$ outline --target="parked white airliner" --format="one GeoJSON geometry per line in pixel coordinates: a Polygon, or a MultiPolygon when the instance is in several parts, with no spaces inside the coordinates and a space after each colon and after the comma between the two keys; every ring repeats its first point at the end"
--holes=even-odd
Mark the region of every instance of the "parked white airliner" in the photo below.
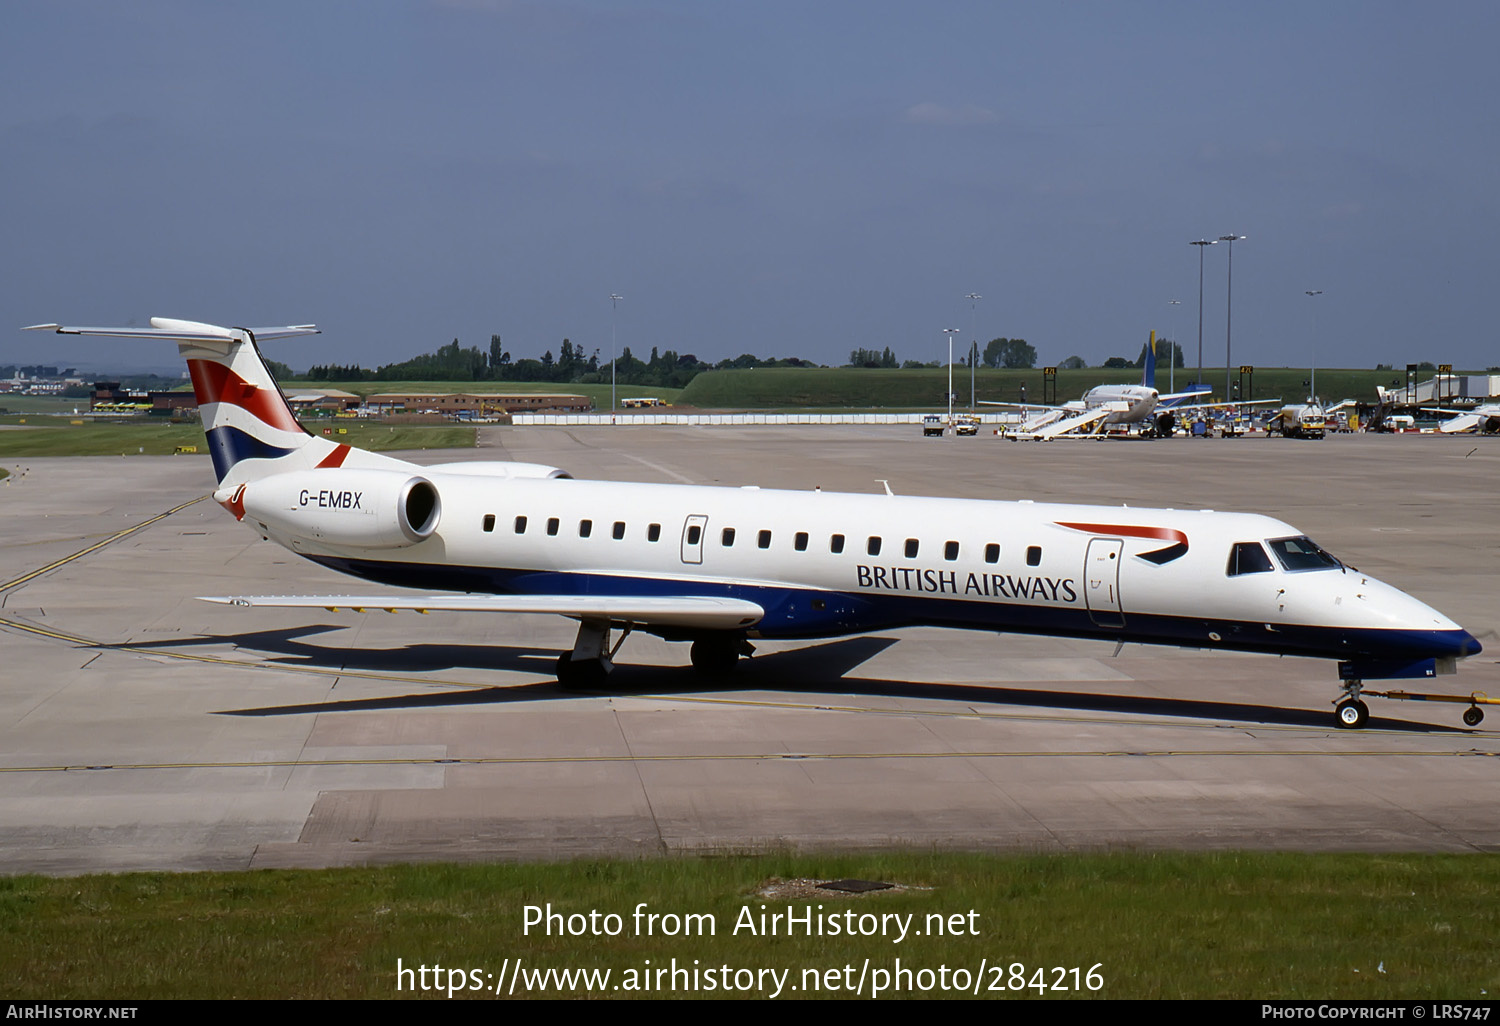
{"type": "MultiPolygon", "coordinates": [[[[1224,402],[1187,403],[1188,399],[1207,397],[1212,390],[1204,384],[1184,392],[1160,394],[1155,387],[1156,339],[1153,330],[1146,350],[1142,381],[1138,384],[1102,384],[1089,389],[1080,399],[1054,406],[981,400],[981,405],[1007,406],[1022,409],[1025,420],[1013,430],[1005,432],[1009,438],[1042,440],[1066,436],[1100,435],[1107,425],[1135,425],[1142,438],[1169,436],[1175,428],[1179,415],[1192,410],[1224,407],[1224,402]]],[[[1237,406],[1262,405],[1266,400],[1233,404],[1237,406]]]]}
{"type": "Polygon", "coordinates": [[[297,422],[260,355],[257,340],[316,333],[313,325],[251,330],[156,318],[151,329],[34,326],[59,333],[174,339],[188,364],[219,484],[213,498],[257,533],[323,566],[417,594],[215,598],[229,604],[562,614],[581,622],[574,646],[557,660],[558,678],[568,686],[601,686],[612,664],[611,632],[638,629],[692,643],[692,664],[705,671],[728,671],[756,638],[815,638],[924,625],[1323,657],[1338,660],[1343,686],[1336,722],[1361,727],[1369,714],[1360,694],[1365,679],[1433,676],[1481,648],[1468,631],[1420,601],[1343,564],[1288,524],[1264,516],[1232,513],[574,480],[556,468],[520,463],[459,463],[424,467],[308,434],[297,422]]]}

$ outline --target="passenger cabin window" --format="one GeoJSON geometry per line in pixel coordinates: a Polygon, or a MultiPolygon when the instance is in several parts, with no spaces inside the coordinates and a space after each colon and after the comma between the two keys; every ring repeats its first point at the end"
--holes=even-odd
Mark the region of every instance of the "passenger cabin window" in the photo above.
{"type": "Polygon", "coordinates": [[[648,526],[647,537],[649,542],[655,542],[659,541],[661,530],[661,524],[653,523],[648,526]]]}
{"type": "Polygon", "coordinates": [[[762,549],[767,549],[771,546],[772,532],[768,530],[761,530],[758,535],[758,547],[762,549]]]}
{"type": "Polygon", "coordinates": [[[625,535],[626,526],[624,522],[618,521],[613,524],[613,538],[616,540],[622,540],[625,535]]]}
{"type": "Polygon", "coordinates": [[[841,534],[833,534],[830,540],[830,551],[835,554],[843,553],[845,544],[845,537],[841,534]]]}
{"type": "Polygon", "coordinates": [[[1268,572],[1273,571],[1274,567],[1259,542],[1242,542],[1233,545],[1230,553],[1226,572],[1227,576],[1268,572]]]}
{"type": "Polygon", "coordinates": [[[690,546],[695,546],[699,544],[701,536],[701,529],[699,525],[695,524],[689,526],[687,533],[687,544],[690,546]]]}
{"type": "Polygon", "coordinates": [[[998,562],[1000,554],[1000,546],[995,543],[988,543],[985,548],[984,559],[986,563],[994,564],[998,562]]]}
{"type": "Polygon", "coordinates": [[[917,557],[919,550],[919,544],[918,539],[906,539],[904,548],[905,558],[912,559],[917,557]]]}
{"type": "Polygon", "coordinates": [[[881,547],[881,538],[877,536],[869,536],[867,544],[867,553],[872,556],[880,555],[881,547]]]}
{"type": "Polygon", "coordinates": [[[560,523],[559,518],[554,517],[547,520],[547,534],[550,536],[555,536],[559,533],[560,523]]]}
{"type": "Polygon", "coordinates": [[[721,537],[721,544],[725,547],[730,547],[734,544],[736,533],[736,529],[732,528],[724,528],[721,537]]]}
{"type": "Polygon", "coordinates": [[[958,559],[959,555],[960,547],[958,542],[949,540],[945,543],[944,552],[944,558],[948,561],[954,561],[958,559]]]}
{"type": "Polygon", "coordinates": [[[794,537],[794,549],[799,552],[807,550],[809,541],[809,534],[806,532],[797,532],[794,537]]]}
{"type": "Polygon", "coordinates": [[[1026,551],[1026,564],[1029,566],[1038,566],[1041,561],[1042,549],[1038,546],[1029,546],[1026,551]]]}
{"type": "Polygon", "coordinates": [[[1342,568],[1341,562],[1318,546],[1309,538],[1305,536],[1269,540],[1268,543],[1278,560],[1287,571],[1297,571],[1342,568]]]}
{"type": "Polygon", "coordinates": [[[528,521],[526,516],[518,516],[515,519],[514,528],[515,534],[524,534],[526,530],[528,521]]]}
{"type": "Polygon", "coordinates": [[[483,516],[482,529],[485,532],[492,532],[495,526],[496,518],[494,514],[487,514],[483,516]]]}
{"type": "Polygon", "coordinates": [[[579,521],[579,537],[586,538],[590,537],[592,530],[592,521],[587,519],[579,521]]]}

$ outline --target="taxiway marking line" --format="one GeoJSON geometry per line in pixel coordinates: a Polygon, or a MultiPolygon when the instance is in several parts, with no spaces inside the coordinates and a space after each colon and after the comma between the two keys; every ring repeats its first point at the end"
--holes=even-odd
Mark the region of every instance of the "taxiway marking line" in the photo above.
{"type": "Polygon", "coordinates": [[[1285,749],[1270,751],[1226,749],[1182,749],[1136,750],[1113,749],[1109,750],[1022,750],[1018,751],[763,753],[653,755],[419,758],[237,761],[33,766],[0,767],[0,773],[23,773],[146,770],[237,769],[406,766],[484,766],[631,763],[861,760],[1067,758],[1156,758],[1270,756],[1322,756],[1384,758],[1395,756],[1431,758],[1440,757],[1500,757],[1500,753],[1452,750],[1439,752],[1368,750],[1285,749]]]}
{"type": "Polygon", "coordinates": [[[157,522],[187,507],[204,500],[208,496],[199,496],[108,537],[88,547],[15,579],[0,585],[0,593],[9,590],[70,562],[124,538],[157,522]]]}

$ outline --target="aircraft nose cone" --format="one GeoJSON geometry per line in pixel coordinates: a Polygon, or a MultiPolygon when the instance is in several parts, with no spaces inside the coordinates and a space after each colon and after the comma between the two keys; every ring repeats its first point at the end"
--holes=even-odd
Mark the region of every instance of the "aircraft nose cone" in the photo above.
{"type": "Polygon", "coordinates": [[[1460,629],[1452,641],[1455,647],[1455,655],[1462,657],[1476,655],[1482,651],[1482,647],[1475,637],[1467,631],[1460,629]]]}

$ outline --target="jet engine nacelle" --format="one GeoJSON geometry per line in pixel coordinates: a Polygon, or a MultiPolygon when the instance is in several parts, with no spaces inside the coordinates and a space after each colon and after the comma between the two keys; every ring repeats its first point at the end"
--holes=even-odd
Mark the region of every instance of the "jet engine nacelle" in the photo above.
{"type": "Polygon", "coordinates": [[[360,548],[393,548],[409,546],[432,536],[440,520],[441,506],[438,491],[430,480],[404,471],[331,468],[281,474],[246,484],[237,495],[219,500],[241,516],[235,505],[242,505],[244,518],[261,525],[269,533],[292,539],[308,539],[334,546],[360,548]]]}
{"type": "Polygon", "coordinates": [[[551,466],[523,462],[503,461],[471,461],[428,465],[425,469],[444,474],[456,474],[504,479],[543,479],[572,478],[567,472],[551,466]]]}

